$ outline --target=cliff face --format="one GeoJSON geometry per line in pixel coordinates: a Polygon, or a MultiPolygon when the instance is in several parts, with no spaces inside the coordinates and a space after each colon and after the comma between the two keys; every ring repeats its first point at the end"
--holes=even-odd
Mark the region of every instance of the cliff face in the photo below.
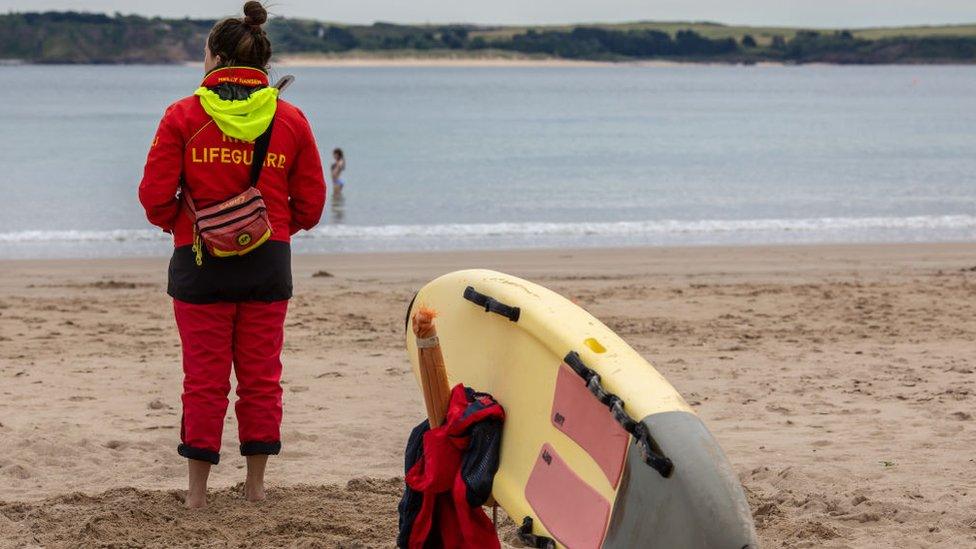
{"type": "Polygon", "coordinates": [[[136,16],[112,16],[67,12],[50,12],[0,15],[0,58],[15,59],[38,63],[176,63],[200,57],[204,42],[213,21],[148,19],[136,16]]]}
{"type": "MultiPolygon", "coordinates": [[[[893,29],[858,31],[812,31],[730,27],[712,24],[656,24],[523,28],[481,27],[473,25],[416,26],[379,23],[367,26],[346,26],[307,20],[275,18],[267,26],[277,53],[339,53],[351,51],[390,52],[411,52],[450,51],[454,55],[482,55],[486,50],[563,58],[619,61],[649,59],[722,62],[855,63],[976,63],[976,36],[970,27],[921,29],[893,29]]],[[[0,60],[19,60],[31,63],[178,63],[199,60],[213,20],[167,19],[71,12],[0,14],[0,60]]]]}

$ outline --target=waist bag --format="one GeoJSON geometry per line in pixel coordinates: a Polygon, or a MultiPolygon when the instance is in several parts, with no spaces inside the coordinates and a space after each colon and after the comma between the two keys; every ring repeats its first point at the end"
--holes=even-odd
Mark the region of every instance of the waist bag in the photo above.
{"type": "Polygon", "coordinates": [[[225,257],[243,255],[255,249],[268,240],[273,235],[262,193],[256,187],[266,158],[274,121],[274,118],[262,135],[255,141],[251,167],[249,189],[225,201],[210,207],[198,210],[182,182],[181,193],[186,203],[194,224],[194,235],[193,248],[196,264],[201,266],[204,246],[209,254],[215,257],[225,257]]]}

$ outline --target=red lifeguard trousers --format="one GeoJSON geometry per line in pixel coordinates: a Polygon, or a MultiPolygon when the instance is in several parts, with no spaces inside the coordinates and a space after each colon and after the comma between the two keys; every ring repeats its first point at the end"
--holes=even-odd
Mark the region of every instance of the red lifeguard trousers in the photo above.
{"type": "Polygon", "coordinates": [[[235,410],[239,426],[240,448],[242,455],[274,455],[280,452],[280,424],[282,416],[281,354],[288,301],[262,302],[221,302],[209,304],[195,304],[174,300],[175,317],[182,343],[184,379],[181,443],[178,449],[181,456],[217,464],[219,460],[224,419],[229,402],[230,378],[232,366],[238,382],[235,410]]]}

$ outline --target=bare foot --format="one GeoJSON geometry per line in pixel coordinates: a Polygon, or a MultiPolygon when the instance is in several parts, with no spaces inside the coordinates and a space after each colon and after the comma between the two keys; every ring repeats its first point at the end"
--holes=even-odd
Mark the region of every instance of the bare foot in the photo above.
{"type": "Polygon", "coordinates": [[[254,502],[262,501],[266,499],[266,494],[263,483],[249,481],[245,483],[244,494],[247,501],[254,502]]]}
{"type": "Polygon", "coordinates": [[[247,501],[254,502],[262,501],[266,499],[264,483],[265,470],[268,458],[268,455],[253,455],[246,457],[247,471],[244,491],[247,501]]]}
{"type": "Polygon", "coordinates": [[[185,508],[190,509],[201,509],[206,508],[207,505],[206,494],[192,494],[188,492],[186,497],[184,503],[185,508]]]}
{"type": "Polygon", "coordinates": [[[188,469],[189,487],[186,498],[184,502],[184,506],[189,509],[201,509],[207,507],[207,482],[211,467],[211,463],[192,459],[188,459],[188,469]]]}

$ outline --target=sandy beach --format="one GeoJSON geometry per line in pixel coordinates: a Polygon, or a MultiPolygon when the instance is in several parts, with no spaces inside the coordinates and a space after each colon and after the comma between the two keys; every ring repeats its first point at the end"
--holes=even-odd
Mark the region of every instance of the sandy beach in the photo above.
{"type": "MultiPolygon", "coordinates": [[[[276,67],[453,67],[579,67],[614,66],[616,63],[599,61],[568,59],[505,53],[489,53],[485,55],[473,55],[467,52],[458,53],[449,51],[432,52],[427,55],[420,55],[413,51],[394,51],[385,52],[371,52],[367,51],[341,54],[287,54],[276,57],[274,61],[276,67]]],[[[652,64],[669,65],[678,63],[660,62],[647,62],[652,64]]]]}
{"type": "MultiPolygon", "coordinates": [[[[640,67],[651,68],[693,66],[729,66],[782,67],[787,65],[780,62],[762,62],[745,64],[736,62],[677,61],[662,59],[656,59],[632,61],[601,61],[524,55],[520,54],[491,52],[485,55],[474,55],[469,52],[457,53],[449,51],[443,52],[433,52],[426,55],[419,55],[415,52],[373,52],[364,51],[355,53],[333,54],[286,54],[274,58],[274,65],[281,68],[296,67],[360,68],[377,67],[404,67],[408,68],[431,67],[459,68],[472,67],[502,67],[550,68],[599,67],[640,67]]],[[[196,66],[195,62],[187,65],[196,66]]]]}
{"type": "MultiPolygon", "coordinates": [[[[213,470],[211,508],[197,513],[180,508],[185,463],[175,452],[179,434],[181,376],[178,341],[165,288],[166,259],[0,261],[0,441],[0,546],[392,547],[405,438],[423,415],[423,405],[402,346],[403,313],[413,292],[432,277],[458,268],[489,267],[531,279],[570,297],[613,328],[661,371],[692,404],[721,443],[745,486],[764,547],[958,547],[976,545],[976,483],[973,479],[976,441],[976,243],[944,244],[639,249],[298,256],[285,347],[283,453],[269,465],[270,500],[248,505],[239,496],[243,470],[232,412],[225,428],[222,462],[213,470]]],[[[514,544],[510,526],[502,538],[514,544]]]]}

